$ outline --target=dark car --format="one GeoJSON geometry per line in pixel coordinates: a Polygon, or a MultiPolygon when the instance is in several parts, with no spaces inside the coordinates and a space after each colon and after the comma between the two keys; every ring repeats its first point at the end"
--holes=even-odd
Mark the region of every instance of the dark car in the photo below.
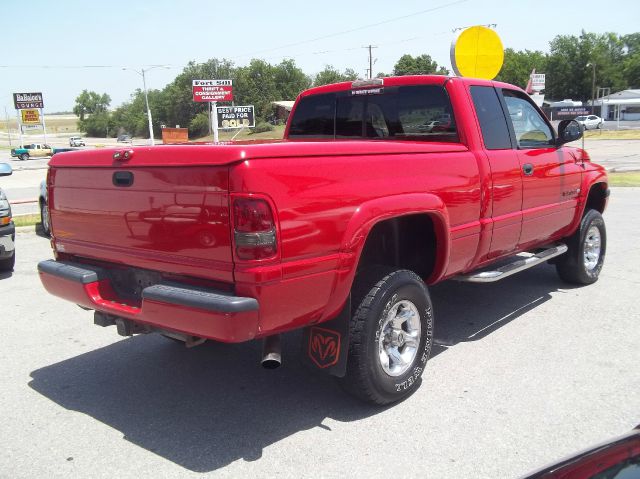
{"type": "Polygon", "coordinates": [[[640,424],[629,433],[585,450],[579,453],[554,464],[542,468],[522,478],[524,479],[640,479],[640,424]]]}
{"type": "MultiPolygon", "coordinates": [[[[7,198],[0,187],[0,272],[12,271],[15,263],[15,228],[12,217],[11,207],[7,198]]],[[[10,165],[5,163],[0,163],[0,176],[7,176],[12,174],[12,169],[10,165]]]]}
{"type": "Polygon", "coordinates": [[[124,135],[119,135],[117,138],[117,142],[131,143],[132,141],[132,140],[131,136],[127,134],[122,134],[124,135]]]}

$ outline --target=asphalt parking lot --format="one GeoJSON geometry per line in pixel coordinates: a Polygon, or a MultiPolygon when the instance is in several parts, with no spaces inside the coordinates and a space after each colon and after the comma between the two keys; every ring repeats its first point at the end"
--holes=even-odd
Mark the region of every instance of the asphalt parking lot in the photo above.
{"type": "Polygon", "coordinates": [[[199,477],[205,474],[217,477],[346,477],[511,478],[628,430],[640,423],[640,315],[637,304],[640,270],[639,222],[640,188],[614,188],[606,216],[609,251],[599,283],[578,289],[561,282],[551,266],[543,265],[495,284],[477,285],[447,282],[431,288],[435,313],[437,343],[419,389],[405,402],[384,409],[367,406],[345,395],[330,378],[310,373],[298,362],[298,335],[286,336],[283,368],[266,372],[258,366],[259,344],[208,344],[190,350],[156,335],[120,338],[113,329],[93,326],[91,313],[47,294],[39,283],[35,263],[51,256],[48,240],[28,229],[17,232],[17,271],[0,276],[0,337],[0,399],[4,417],[0,424],[0,477],[199,477]]]}

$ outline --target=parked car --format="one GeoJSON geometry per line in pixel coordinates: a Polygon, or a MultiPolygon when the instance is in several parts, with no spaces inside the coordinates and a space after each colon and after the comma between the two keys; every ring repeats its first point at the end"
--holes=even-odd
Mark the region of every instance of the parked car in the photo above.
{"type": "Polygon", "coordinates": [[[41,224],[43,233],[48,236],[50,235],[50,219],[48,205],[48,198],[46,184],[46,180],[42,180],[40,184],[39,203],[41,218],[41,224]]]}
{"type": "Polygon", "coordinates": [[[523,479],[640,479],[640,425],[628,433],[592,447],[528,474],[523,479]]]}
{"type": "Polygon", "coordinates": [[[85,143],[84,139],[80,137],[70,137],[69,140],[69,146],[72,147],[86,146],[85,143]]]}
{"type": "MultiPolygon", "coordinates": [[[[15,264],[15,227],[12,220],[12,213],[10,204],[3,190],[0,187],[0,272],[12,271],[15,264]]],[[[0,163],[0,176],[7,176],[12,174],[12,169],[10,165],[6,163],[0,163]]]]}
{"type": "Polygon", "coordinates": [[[604,119],[601,118],[595,115],[590,115],[586,116],[579,116],[574,119],[582,126],[584,130],[593,129],[595,128],[600,129],[604,123],[604,119]]]}
{"type": "Polygon", "coordinates": [[[127,134],[122,134],[124,135],[119,135],[117,138],[117,142],[130,143],[132,142],[132,140],[131,136],[127,134]]]}
{"type": "Polygon", "coordinates": [[[22,146],[24,147],[11,149],[11,156],[16,157],[23,161],[27,160],[31,157],[40,157],[51,156],[53,153],[53,149],[49,145],[45,144],[30,144],[22,146]]]}

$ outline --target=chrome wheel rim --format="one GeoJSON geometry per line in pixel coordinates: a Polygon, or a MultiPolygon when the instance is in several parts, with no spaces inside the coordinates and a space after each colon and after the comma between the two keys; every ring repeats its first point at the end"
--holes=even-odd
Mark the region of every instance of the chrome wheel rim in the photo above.
{"type": "Polygon", "coordinates": [[[381,324],[378,333],[379,358],[383,371],[390,376],[394,377],[402,375],[411,367],[417,354],[420,342],[421,332],[421,326],[420,315],[417,308],[411,301],[402,300],[395,303],[389,310],[381,324]]]}
{"type": "Polygon", "coordinates": [[[589,271],[593,270],[598,264],[601,252],[601,237],[599,229],[595,226],[591,226],[587,232],[584,242],[584,259],[583,259],[585,268],[589,271]]]}

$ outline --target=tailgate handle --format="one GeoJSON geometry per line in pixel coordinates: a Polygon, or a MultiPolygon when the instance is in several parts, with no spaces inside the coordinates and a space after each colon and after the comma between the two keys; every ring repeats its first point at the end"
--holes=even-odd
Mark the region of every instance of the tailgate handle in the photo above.
{"type": "Polygon", "coordinates": [[[120,187],[128,187],[132,185],[134,180],[134,176],[132,172],[128,171],[117,171],[113,173],[113,185],[120,187]]]}

